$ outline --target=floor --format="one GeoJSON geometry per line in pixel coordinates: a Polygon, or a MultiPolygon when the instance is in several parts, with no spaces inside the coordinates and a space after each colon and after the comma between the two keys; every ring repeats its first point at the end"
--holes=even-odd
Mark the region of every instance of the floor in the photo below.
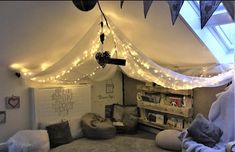
{"type": "Polygon", "coordinates": [[[165,150],[156,146],[155,139],[155,134],[140,130],[135,134],[131,134],[133,135],[127,134],[119,134],[115,136],[115,137],[111,139],[101,140],[90,140],[92,139],[83,138],[76,140],[71,143],[64,145],[58,147],[51,150],[50,152],[63,152],[67,151],[72,152],[123,152],[173,152],[171,151],[165,150]]]}
{"type": "Polygon", "coordinates": [[[136,134],[118,134],[121,136],[126,136],[140,138],[148,139],[155,140],[156,134],[152,133],[142,130],[138,130],[136,134]]]}

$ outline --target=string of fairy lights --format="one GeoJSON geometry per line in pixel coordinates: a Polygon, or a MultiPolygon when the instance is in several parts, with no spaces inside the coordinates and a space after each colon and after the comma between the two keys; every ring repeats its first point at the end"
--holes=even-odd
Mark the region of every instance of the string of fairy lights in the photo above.
{"type": "Polygon", "coordinates": [[[113,49],[111,49],[110,54],[111,56],[115,55],[119,58],[126,59],[126,66],[120,66],[123,72],[129,76],[135,79],[143,81],[155,82],[155,83],[164,87],[173,89],[177,90],[181,90],[192,89],[198,87],[203,87],[218,86],[229,82],[233,76],[234,72],[234,67],[232,66],[228,71],[214,75],[209,75],[206,77],[202,75],[198,77],[189,76],[178,73],[171,70],[163,67],[159,65],[147,57],[140,51],[131,44],[125,37],[114,25],[109,23],[109,28],[105,26],[97,32],[97,34],[95,38],[92,42],[91,48],[83,51],[83,53],[79,55],[73,60],[69,66],[60,71],[43,76],[35,76],[32,71],[24,72],[25,78],[35,82],[41,83],[68,84],[76,84],[85,79],[93,78],[97,72],[101,72],[105,69],[97,63],[97,67],[91,68],[90,72],[84,73],[79,72],[79,68],[86,63],[91,60],[95,60],[95,55],[99,50],[102,46],[99,38],[102,31],[106,36],[111,36],[113,40],[114,44],[113,49]]]}
{"type": "MultiPolygon", "coordinates": [[[[92,46],[90,49],[83,51],[82,55],[79,55],[83,57],[76,57],[76,59],[72,62],[71,62],[70,66],[67,67],[67,69],[60,71],[55,74],[50,74],[46,76],[40,76],[38,77],[36,76],[29,79],[32,81],[40,83],[47,83],[66,84],[74,84],[79,83],[79,81],[87,78],[91,78],[99,71],[103,69],[100,65],[97,64],[97,68],[96,66],[91,72],[78,76],[78,68],[80,67],[89,60],[93,60],[96,52],[100,49],[101,45],[99,38],[101,32],[105,34],[107,37],[110,33],[110,30],[106,27],[101,30],[99,30],[97,34],[95,39],[92,42],[92,46]]],[[[31,75],[32,77],[32,72],[25,72],[23,73],[25,77],[25,78],[29,78],[31,75]]],[[[115,46],[111,51],[110,54],[112,56],[115,54],[116,50],[115,46]]]]}
{"type": "MultiPolygon", "coordinates": [[[[153,82],[154,82],[164,87],[171,88],[177,90],[184,89],[182,90],[188,89],[197,88],[195,87],[216,86],[221,85],[221,83],[225,83],[231,81],[234,72],[234,68],[233,66],[226,72],[215,75],[214,76],[208,75],[208,77],[205,77],[202,75],[199,77],[188,76],[180,74],[168,69],[162,67],[158,65],[154,62],[147,58],[130,43],[124,40],[127,40],[123,38],[121,38],[114,33],[119,33],[117,32],[111,32],[116,42],[116,43],[121,44],[122,49],[121,47],[122,52],[120,57],[124,57],[125,55],[129,60],[131,57],[132,61],[127,62],[127,64],[131,64],[132,66],[121,67],[121,69],[131,77],[139,78],[135,76],[138,75],[141,81],[142,80],[153,82]],[[131,71],[132,72],[127,72],[127,71],[131,71]]],[[[204,68],[204,73],[206,69],[204,68]]]]}

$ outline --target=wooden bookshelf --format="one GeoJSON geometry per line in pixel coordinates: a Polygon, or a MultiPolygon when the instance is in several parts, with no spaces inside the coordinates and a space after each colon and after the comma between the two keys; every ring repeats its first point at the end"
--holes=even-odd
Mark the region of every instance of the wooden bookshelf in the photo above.
{"type": "Polygon", "coordinates": [[[193,94],[192,90],[175,90],[164,88],[157,86],[156,87],[152,86],[138,85],[137,88],[137,106],[138,106],[140,110],[140,114],[139,123],[152,127],[160,129],[171,129],[182,130],[187,127],[190,123],[192,119],[193,113],[193,94]],[[158,123],[160,118],[160,121],[163,123],[158,123]]]}

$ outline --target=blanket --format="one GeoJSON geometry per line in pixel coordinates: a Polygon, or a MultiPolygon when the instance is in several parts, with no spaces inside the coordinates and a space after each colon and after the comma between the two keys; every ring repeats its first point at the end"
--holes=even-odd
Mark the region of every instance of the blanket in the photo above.
{"type": "MultiPolygon", "coordinates": [[[[228,142],[231,142],[235,140],[235,117],[234,119],[235,114],[234,105],[235,107],[234,94],[234,83],[232,83],[229,88],[225,91],[217,95],[217,99],[212,105],[208,116],[209,120],[215,124],[217,126],[223,131],[223,134],[220,139],[219,143],[218,143],[212,148],[206,146],[202,144],[195,142],[189,135],[186,130],[181,133],[180,137],[182,141],[183,147],[186,151],[187,152],[225,152],[225,149],[228,142]]],[[[233,151],[235,151],[235,147],[234,146],[233,151]]]]}

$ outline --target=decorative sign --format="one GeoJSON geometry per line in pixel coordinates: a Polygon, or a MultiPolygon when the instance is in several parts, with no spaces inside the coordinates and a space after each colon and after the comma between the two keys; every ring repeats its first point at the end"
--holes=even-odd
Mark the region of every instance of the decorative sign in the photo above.
{"type": "Polygon", "coordinates": [[[20,98],[21,97],[12,95],[11,97],[6,97],[5,100],[6,100],[5,103],[6,109],[16,109],[20,108],[20,98]]]}
{"type": "Polygon", "coordinates": [[[69,89],[57,88],[59,89],[55,89],[55,91],[52,95],[52,100],[54,101],[53,106],[56,112],[58,112],[59,116],[64,116],[68,115],[69,111],[73,109],[73,106],[74,102],[72,100],[73,94],[72,96],[72,91],[73,90],[69,89]]]}
{"type": "Polygon", "coordinates": [[[102,96],[104,95],[98,95],[99,100],[108,99],[113,99],[115,97],[112,95],[108,95],[102,96]]]}
{"type": "Polygon", "coordinates": [[[60,87],[38,88],[31,88],[29,93],[33,94],[32,103],[33,108],[35,109],[32,114],[32,128],[34,129],[38,129],[38,127],[46,126],[53,123],[61,122],[61,120],[75,120],[79,119],[85,114],[92,111],[91,108],[91,85],[78,85],[80,86],[66,87],[60,87]]]}
{"type": "Polygon", "coordinates": [[[6,112],[4,111],[0,111],[0,124],[2,124],[6,123],[6,112]]]}

